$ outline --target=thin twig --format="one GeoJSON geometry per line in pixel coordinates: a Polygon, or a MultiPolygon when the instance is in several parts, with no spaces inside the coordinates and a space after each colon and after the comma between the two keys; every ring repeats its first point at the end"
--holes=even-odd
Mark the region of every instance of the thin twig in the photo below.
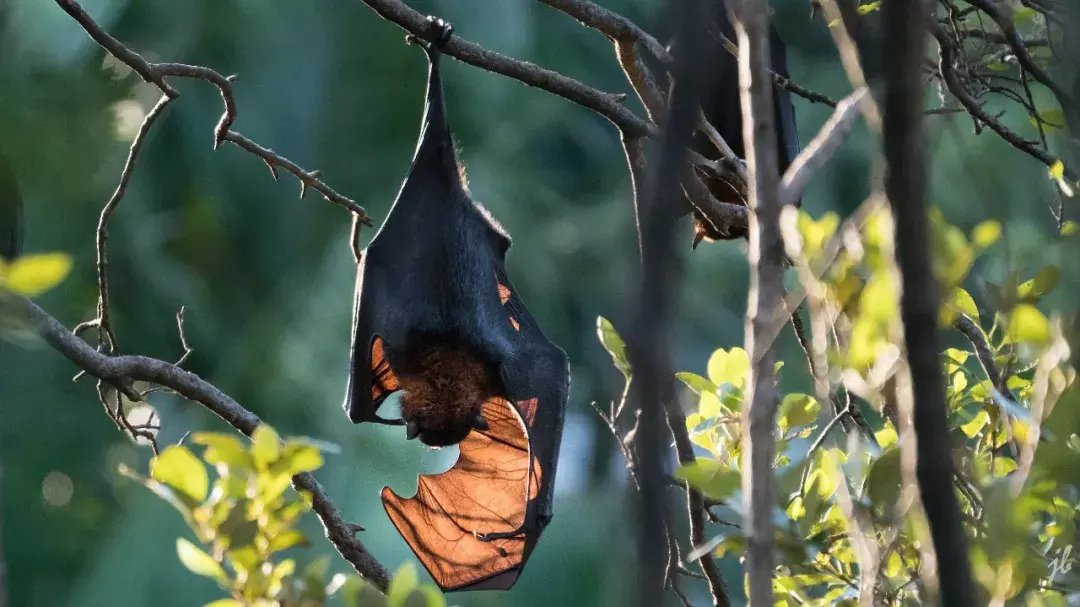
{"type": "MultiPolygon", "coordinates": [[[[14,313],[21,315],[46,343],[77,366],[114,387],[120,393],[134,401],[140,400],[140,395],[134,388],[135,382],[146,382],[167,387],[190,401],[199,403],[244,435],[250,436],[262,422],[259,418],[216,387],[198,376],[166,361],[138,355],[107,355],[91,347],[33,302],[14,294],[5,294],[5,298],[12,306],[14,313]]],[[[293,477],[294,487],[312,494],[313,510],[322,522],[327,537],[340,554],[350,563],[359,574],[383,591],[388,587],[389,573],[354,535],[325,491],[312,475],[305,473],[293,477]]]]}

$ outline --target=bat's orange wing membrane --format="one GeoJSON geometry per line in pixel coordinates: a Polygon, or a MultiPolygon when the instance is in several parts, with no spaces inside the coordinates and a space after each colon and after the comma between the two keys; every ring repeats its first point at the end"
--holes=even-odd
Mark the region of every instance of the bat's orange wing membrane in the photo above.
{"type": "Polygon", "coordinates": [[[505,399],[495,398],[482,405],[490,429],[484,432],[473,431],[459,445],[460,457],[451,469],[441,474],[419,476],[416,496],[402,499],[386,486],[382,492],[383,504],[393,523],[439,586],[445,591],[456,590],[507,589],[516,581],[529,550],[524,532],[510,537],[481,541],[476,534],[513,533],[521,529],[525,521],[529,501],[538,494],[542,471],[530,452],[527,425],[535,413],[535,403],[522,409],[528,411],[527,420],[505,399]]]}
{"type": "Polygon", "coordinates": [[[400,388],[400,383],[397,377],[393,372],[386,356],[384,341],[379,336],[372,341],[371,354],[372,380],[372,402],[377,403],[390,394],[400,388]]]}

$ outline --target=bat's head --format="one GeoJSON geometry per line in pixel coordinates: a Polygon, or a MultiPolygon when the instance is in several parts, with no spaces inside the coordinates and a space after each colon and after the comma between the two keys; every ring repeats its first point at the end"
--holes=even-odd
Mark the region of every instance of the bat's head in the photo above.
{"type": "Polygon", "coordinates": [[[459,443],[474,429],[487,430],[487,422],[481,412],[482,404],[492,396],[492,375],[489,366],[478,360],[462,348],[440,343],[420,346],[406,356],[400,372],[402,418],[405,422],[407,439],[419,438],[422,443],[434,447],[450,446],[459,443]]]}

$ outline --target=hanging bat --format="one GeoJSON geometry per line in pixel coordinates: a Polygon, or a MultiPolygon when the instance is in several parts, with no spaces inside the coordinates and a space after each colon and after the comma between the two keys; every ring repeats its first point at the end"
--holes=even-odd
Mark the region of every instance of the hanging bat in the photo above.
{"type": "MultiPolygon", "coordinates": [[[[712,9],[714,16],[708,30],[708,54],[714,59],[714,69],[718,70],[716,85],[702,101],[702,107],[705,117],[739,158],[745,158],[739,82],[738,60],[727,48],[727,43],[736,44],[737,39],[724,0],[716,0],[712,9]]],[[[776,85],[774,101],[779,169],[782,175],[800,151],[795,115],[790,92],[776,85]]],[[[738,187],[711,173],[707,173],[699,169],[699,173],[712,194],[720,202],[747,205],[738,187]]],[[[770,54],[773,72],[789,79],[786,46],[774,26],[770,25],[770,54]]],[[[692,245],[695,249],[702,240],[709,242],[730,237],[717,232],[698,210],[694,210],[694,233],[692,245]]],[[[720,158],[719,152],[703,133],[697,132],[690,148],[713,161],[720,158]]],[[[676,57],[679,52],[678,39],[672,39],[668,49],[676,57]]]]}
{"type": "Polygon", "coordinates": [[[350,371],[345,407],[353,423],[370,422],[404,426],[406,437],[436,447],[459,444],[460,457],[447,473],[419,476],[416,496],[404,499],[385,486],[381,495],[387,515],[442,590],[508,589],[515,583],[553,513],[553,488],[569,388],[569,368],[565,353],[546,338],[507,279],[505,261],[511,240],[486,210],[471,199],[464,184],[446,114],[439,64],[440,52],[452,34],[451,25],[430,17],[429,40],[408,39],[424,48],[429,61],[426,109],[410,172],[381,228],[360,257],[355,293],[350,371]],[[394,392],[400,392],[401,420],[389,420],[376,415],[379,406],[394,392]]]}

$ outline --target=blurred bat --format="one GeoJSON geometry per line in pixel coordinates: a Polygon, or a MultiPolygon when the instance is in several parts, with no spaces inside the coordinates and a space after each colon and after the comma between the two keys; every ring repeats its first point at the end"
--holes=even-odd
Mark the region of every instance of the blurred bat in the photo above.
{"type": "Polygon", "coordinates": [[[409,39],[424,48],[430,63],[425,116],[411,169],[382,227],[360,257],[355,294],[350,371],[345,406],[351,421],[404,425],[407,437],[435,447],[459,444],[460,457],[447,473],[419,476],[416,496],[404,499],[385,486],[381,498],[390,519],[443,591],[509,589],[516,581],[553,513],[553,487],[569,387],[568,361],[563,351],[546,338],[507,279],[505,265],[510,238],[482,207],[471,200],[465,188],[445,110],[438,58],[453,32],[450,24],[431,18],[428,41],[409,39]],[[375,413],[388,396],[400,390],[402,420],[383,419],[375,413]]]}
{"type": "MultiPolygon", "coordinates": [[[[705,117],[739,158],[745,158],[737,57],[727,47],[738,43],[724,0],[714,0],[713,21],[709,27],[708,47],[714,70],[718,70],[716,84],[701,102],[705,117]]],[[[783,174],[800,151],[795,115],[790,92],[774,86],[775,96],[774,108],[778,142],[779,171],[783,174]]],[[[699,169],[699,173],[712,194],[718,201],[744,205],[748,204],[735,185],[699,169]]],[[[770,26],[770,52],[773,72],[788,79],[786,46],[774,26],[770,26]]],[[[694,249],[703,240],[710,242],[731,237],[717,233],[698,211],[694,210],[694,249]]],[[[720,159],[720,153],[703,133],[697,132],[691,149],[712,160],[720,159]]],[[[674,57],[679,53],[678,39],[671,39],[669,50],[674,57]]]]}

